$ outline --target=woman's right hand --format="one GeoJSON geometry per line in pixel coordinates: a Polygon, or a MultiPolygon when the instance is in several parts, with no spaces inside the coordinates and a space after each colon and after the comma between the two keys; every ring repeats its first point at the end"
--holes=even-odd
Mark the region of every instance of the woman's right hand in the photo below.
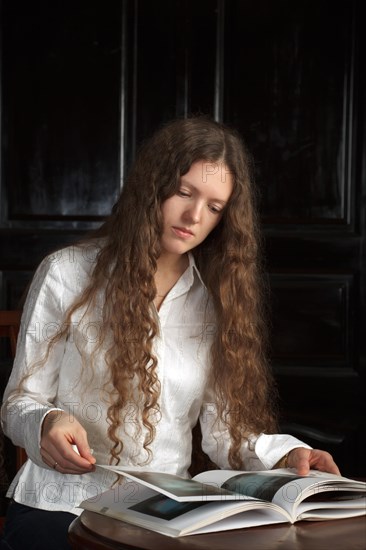
{"type": "Polygon", "coordinates": [[[42,425],[41,442],[41,454],[43,462],[48,466],[60,473],[71,474],[81,474],[94,471],[95,467],[95,459],[91,453],[87,438],[87,434],[85,430],[77,420],[72,415],[60,410],[56,410],[48,413],[45,417],[42,425]]]}

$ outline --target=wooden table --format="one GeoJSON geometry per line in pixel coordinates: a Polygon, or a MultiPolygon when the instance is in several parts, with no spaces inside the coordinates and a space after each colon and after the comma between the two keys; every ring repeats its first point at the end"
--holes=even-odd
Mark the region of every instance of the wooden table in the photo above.
{"type": "Polygon", "coordinates": [[[76,518],[70,526],[69,537],[72,548],[76,550],[115,550],[119,549],[168,550],[176,549],[195,550],[307,550],[366,550],[366,517],[318,522],[300,522],[294,525],[284,524],[220,532],[202,535],[195,535],[177,538],[166,537],[157,533],[88,511],[84,511],[80,517],[76,518]]]}

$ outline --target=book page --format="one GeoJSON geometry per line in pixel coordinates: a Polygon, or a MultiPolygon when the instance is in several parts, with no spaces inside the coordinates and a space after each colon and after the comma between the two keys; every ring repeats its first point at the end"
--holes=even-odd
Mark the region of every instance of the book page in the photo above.
{"type": "Polygon", "coordinates": [[[171,498],[179,502],[195,502],[233,500],[237,500],[241,498],[239,494],[233,494],[230,490],[223,488],[216,484],[207,484],[194,480],[181,477],[173,474],[137,469],[122,469],[111,466],[99,466],[106,469],[111,470],[154,490],[158,491],[162,494],[171,498]]]}
{"type": "Polygon", "coordinates": [[[327,502],[317,503],[310,507],[307,505],[301,503],[298,508],[298,520],[318,521],[322,520],[343,519],[366,515],[366,498],[364,497],[354,501],[343,501],[340,507],[336,502],[331,503],[327,502]]]}
{"type": "Polygon", "coordinates": [[[178,502],[132,481],[130,482],[139,486],[139,491],[129,492],[129,498],[125,499],[125,491],[118,486],[96,497],[86,500],[80,504],[81,508],[118,519],[174,537],[190,534],[198,529],[205,527],[207,531],[211,531],[233,528],[248,527],[288,521],[288,518],[283,511],[274,505],[251,499],[247,500],[219,502],[178,502]],[[239,514],[235,520],[222,524],[223,519],[235,516],[239,514]]]}
{"type": "Polygon", "coordinates": [[[297,480],[301,476],[297,476],[287,469],[285,470],[255,471],[246,471],[214,470],[200,474],[194,478],[206,484],[216,485],[222,488],[247,497],[255,498],[271,502],[278,491],[284,486],[293,481],[297,480]]]}
{"type": "MultiPolygon", "coordinates": [[[[324,477],[308,475],[297,479],[280,489],[273,498],[272,501],[282,507],[296,519],[300,512],[302,516],[305,510],[314,510],[313,516],[319,519],[322,517],[321,509],[338,509],[338,511],[349,509],[361,509],[366,515],[366,509],[364,504],[366,492],[366,483],[354,482],[345,478],[331,479],[324,477]]],[[[349,513],[345,513],[344,517],[349,517],[349,513]]],[[[341,517],[338,512],[336,517],[341,517]]]]}
{"type": "Polygon", "coordinates": [[[343,513],[339,510],[344,510],[345,517],[349,516],[350,512],[346,511],[346,507],[353,508],[356,516],[356,510],[362,507],[362,498],[366,492],[366,483],[356,481],[337,475],[311,470],[307,476],[300,476],[290,469],[279,469],[269,471],[237,472],[228,470],[218,471],[210,471],[197,475],[195,479],[211,485],[217,484],[222,488],[248,496],[274,503],[284,509],[290,516],[293,522],[297,520],[299,503],[304,502],[301,508],[302,518],[305,511],[314,510],[312,516],[321,517],[321,509],[330,508],[338,510],[337,516],[343,513]],[[314,506],[314,500],[322,503],[318,506],[314,506]],[[345,503],[349,501],[355,501],[350,505],[345,503]]]}

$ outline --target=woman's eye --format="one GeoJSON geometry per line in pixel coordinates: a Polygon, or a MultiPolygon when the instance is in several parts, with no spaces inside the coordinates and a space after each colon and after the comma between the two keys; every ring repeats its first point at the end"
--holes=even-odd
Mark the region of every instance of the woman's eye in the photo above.
{"type": "Polygon", "coordinates": [[[216,214],[220,214],[222,211],[223,210],[219,207],[214,205],[209,205],[209,209],[212,210],[210,211],[216,214]]]}
{"type": "Polygon", "coordinates": [[[190,195],[190,193],[186,191],[182,190],[178,190],[177,194],[180,196],[185,197],[189,197],[190,195]]]}

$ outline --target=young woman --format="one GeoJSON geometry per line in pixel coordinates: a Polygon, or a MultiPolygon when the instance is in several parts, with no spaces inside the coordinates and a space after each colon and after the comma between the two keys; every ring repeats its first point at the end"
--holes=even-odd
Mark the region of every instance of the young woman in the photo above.
{"type": "Polygon", "coordinates": [[[195,117],[166,124],[143,146],[109,218],[98,231],[78,246],[66,248],[46,258],[37,270],[25,304],[15,364],[4,397],[2,413],[3,430],[16,444],[25,448],[29,459],[10,487],[11,498],[2,547],[17,549],[46,548],[67,548],[67,529],[83,499],[112,487],[116,476],[95,467],[95,462],[135,466],[187,476],[192,454],[192,429],[200,421],[203,449],[218,467],[249,470],[270,469],[281,463],[296,469],[299,474],[307,474],[310,467],[338,474],[339,470],[328,453],[312,449],[290,435],[275,435],[276,424],[272,401],[274,382],[265,358],[259,245],[249,159],[237,132],[205,118],[195,117]]]}

